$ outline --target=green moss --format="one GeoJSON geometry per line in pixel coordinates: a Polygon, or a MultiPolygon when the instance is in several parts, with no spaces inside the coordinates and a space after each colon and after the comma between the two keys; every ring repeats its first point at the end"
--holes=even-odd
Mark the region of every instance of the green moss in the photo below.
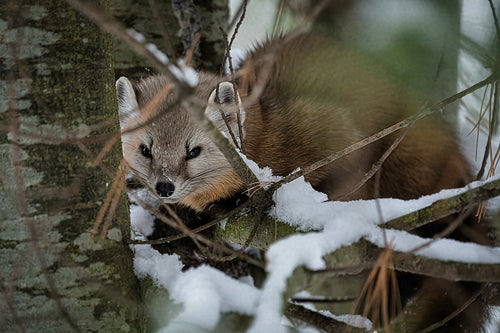
{"type": "MultiPolygon", "coordinates": [[[[243,244],[249,237],[256,224],[258,223],[259,219],[257,215],[252,213],[249,213],[245,215],[237,215],[230,217],[224,225],[225,227],[217,226],[214,234],[214,238],[227,242],[238,244],[243,244]]],[[[264,216],[264,221],[255,234],[249,246],[261,249],[267,249],[276,240],[287,236],[299,232],[297,229],[285,223],[279,222],[275,225],[274,220],[268,216],[264,216]]]]}

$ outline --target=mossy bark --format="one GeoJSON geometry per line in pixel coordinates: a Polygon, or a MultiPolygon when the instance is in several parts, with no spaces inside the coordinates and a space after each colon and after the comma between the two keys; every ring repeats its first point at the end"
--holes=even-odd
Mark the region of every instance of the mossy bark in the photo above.
{"type": "MultiPolygon", "coordinates": [[[[126,243],[129,238],[128,203],[122,194],[114,210],[113,223],[105,239],[100,243],[91,239],[91,230],[112,183],[121,158],[120,145],[114,145],[99,165],[94,166],[93,161],[110,137],[118,132],[111,41],[109,37],[63,2],[45,1],[5,1],[0,4],[0,88],[0,159],[2,174],[0,185],[0,272],[2,284],[2,327],[4,331],[81,332],[135,332],[143,330],[139,312],[137,283],[133,271],[132,253],[126,243]]],[[[99,1],[98,6],[105,7],[107,1],[99,1]]]]}

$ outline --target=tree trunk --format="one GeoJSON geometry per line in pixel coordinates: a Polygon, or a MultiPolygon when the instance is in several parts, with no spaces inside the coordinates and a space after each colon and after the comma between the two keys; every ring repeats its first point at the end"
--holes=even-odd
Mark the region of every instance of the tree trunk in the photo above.
{"type": "MultiPolygon", "coordinates": [[[[110,0],[110,9],[113,16],[120,22],[142,34],[146,39],[147,43],[152,43],[168,56],[171,62],[175,62],[186,55],[189,49],[196,45],[195,51],[191,59],[190,63],[195,69],[214,72],[220,70],[226,46],[225,42],[222,37],[221,29],[227,32],[229,12],[227,0],[211,1],[173,0],[169,1],[155,0],[110,0]]],[[[116,71],[116,77],[124,76],[135,80],[152,73],[146,62],[137,55],[128,47],[114,38],[113,42],[116,71]]]]}
{"type": "MultiPolygon", "coordinates": [[[[92,163],[110,136],[118,133],[110,37],[63,2],[45,1],[4,1],[0,5],[0,59],[3,64],[0,70],[0,167],[3,171],[0,183],[0,271],[2,286],[0,325],[4,331],[27,331],[60,332],[66,331],[133,332],[142,331],[137,302],[138,291],[132,264],[132,253],[126,243],[129,238],[128,207],[124,195],[106,196],[113,188],[113,178],[121,158],[120,146],[115,144],[100,163],[92,163]],[[90,237],[101,208],[109,206],[105,219],[113,222],[104,240],[99,243],[90,237]]],[[[104,8],[106,0],[99,3],[104,8]]]]}

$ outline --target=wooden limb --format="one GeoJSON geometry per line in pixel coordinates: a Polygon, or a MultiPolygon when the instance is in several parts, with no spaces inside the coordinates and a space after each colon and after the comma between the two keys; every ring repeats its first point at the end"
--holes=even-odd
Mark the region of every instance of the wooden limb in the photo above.
{"type": "MultiPolygon", "coordinates": [[[[387,222],[381,226],[388,229],[407,230],[411,230],[459,212],[465,209],[466,207],[480,203],[500,195],[500,180],[496,180],[487,183],[458,195],[445,199],[439,200],[429,206],[387,222]]],[[[244,214],[236,215],[229,218],[224,229],[219,226],[215,232],[215,237],[221,240],[232,243],[243,244],[248,237],[253,226],[259,219],[258,215],[250,212],[244,214]]],[[[269,216],[265,216],[263,225],[261,227],[261,232],[257,233],[250,244],[250,246],[265,250],[274,242],[274,219],[269,216]]],[[[301,231],[282,221],[277,221],[278,230],[277,235],[277,240],[301,231]]]]}
{"type": "Polygon", "coordinates": [[[464,210],[468,206],[480,203],[500,195],[500,180],[496,180],[484,184],[479,187],[470,190],[461,194],[448,198],[436,201],[431,205],[427,207],[387,222],[381,226],[385,228],[403,230],[412,230],[424,225],[438,220],[464,210]]]}
{"type": "Polygon", "coordinates": [[[345,332],[346,328],[352,333],[360,333],[367,331],[363,328],[357,328],[349,325],[345,323],[326,316],[321,314],[321,313],[304,308],[304,307],[292,304],[288,304],[284,314],[288,317],[292,319],[297,319],[308,324],[309,324],[326,332],[338,333],[345,332]]]}
{"type": "MultiPolygon", "coordinates": [[[[259,220],[259,213],[246,212],[243,214],[239,214],[229,217],[223,228],[218,224],[214,233],[214,239],[224,242],[243,245],[250,236],[254,226],[259,220]]],[[[263,221],[259,231],[251,240],[248,246],[256,248],[266,250],[271,244],[275,242],[274,220],[271,216],[263,215],[262,217],[263,221]]],[[[288,224],[278,221],[277,224],[278,230],[277,234],[279,239],[299,232],[296,228],[291,226],[288,224]]]]}
{"type": "Polygon", "coordinates": [[[69,5],[86,16],[89,20],[93,22],[105,31],[110,33],[117,38],[126,44],[138,55],[146,59],[151,66],[168,77],[171,82],[178,82],[177,78],[172,74],[168,68],[169,64],[161,61],[149,50],[146,47],[143,43],[137,40],[128,33],[127,32],[127,27],[113,18],[102,10],[98,8],[93,4],[89,2],[85,2],[78,0],[65,0],[69,5]]]}
{"type": "Polygon", "coordinates": [[[391,126],[344,149],[320,160],[307,167],[289,175],[279,182],[274,184],[272,188],[277,188],[283,184],[290,182],[332,162],[356,150],[363,148],[369,144],[389,135],[403,128],[407,128],[417,121],[440,110],[445,106],[456,101],[465,96],[486,85],[496,81],[496,75],[492,75],[487,78],[464,90],[431,106],[426,108],[414,116],[410,117],[391,126]]]}
{"type": "Polygon", "coordinates": [[[240,156],[228,140],[224,137],[213,123],[206,117],[202,102],[197,100],[193,97],[182,102],[182,104],[189,112],[193,119],[209,138],[223,154],[228,161],[241,178],[247,187],[248,188],[250,184],[258,183],[259,181],[240,156]]]}

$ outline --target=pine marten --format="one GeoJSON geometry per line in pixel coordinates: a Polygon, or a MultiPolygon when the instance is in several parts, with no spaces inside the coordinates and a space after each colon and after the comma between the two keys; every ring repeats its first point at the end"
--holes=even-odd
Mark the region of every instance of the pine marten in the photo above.
{"type": "MultiPolygon", "coordinates": [[[[218,110],[223,111],[236,137],[240,136],[237,120],[237,100],[242,126],[243,145],[246,156],[264,167],[270,167],[275,175],[286,176],[299,167],[304,168],[321,159],[416,113],[420,109],[407,91],[394,81],[386,71],[348,47],[308,35],[292,38],[284,37],[264,43],[249,55],[236,74],[237,96],[232,84],[215,75],[200,72],[196,96],[207,103],[206,114],[224,133],[229,132],[218,110]]],[[[314,188],[327,194],[330,200],[372,199],[377,196],[410,199],[433,193],[446,188],[462,187],[472,180],[468,164],[461,152],[451,128],[437,116],[430,116],[414,124],[399,145],[385,161],[375,176],[354,192],[350,192],[401,133],[397,132],[305,176],[314,188]]],[[[174,102],[175,87],[155,108],[153,115],[162,114],[146,126],[135,131],[123,134],[123,146],[125,157],[134,173],[140,178],[167,203],[177,203],[202,212],[212,203],[235,196],[244,190],[242,181],[221,153],[192,120],[187,111],[174,102]]],[[[146,78],[134,85],[122,77],[116,83],[119,106],[121,128],[152,118],[143,111],[157,93],[170,83],[165,76],[157,75],[146,78]]],[[[463,285],[442,280],[425,278],[417,283],[427,292],[415,297],[433,305],[427,309],[424,305],[420,315],[408,315],[410,331],[422,329],[452,312],[461,305],[450,297],[454,290],[463,290],[463,285]],[[448,295],[438,294],[444,290],[448,295]]],[[[446,325],[445,331],[462,331],[464,326],[478,331],[485,308],[479,300],[446,325]]],[[[468,240],[459,228],[452,237],[468,240]]],[[[455,293],[460,303],[466,301],[455,293]]],[[[430,236],[427,229],[422,235],[430,236]]]]}

